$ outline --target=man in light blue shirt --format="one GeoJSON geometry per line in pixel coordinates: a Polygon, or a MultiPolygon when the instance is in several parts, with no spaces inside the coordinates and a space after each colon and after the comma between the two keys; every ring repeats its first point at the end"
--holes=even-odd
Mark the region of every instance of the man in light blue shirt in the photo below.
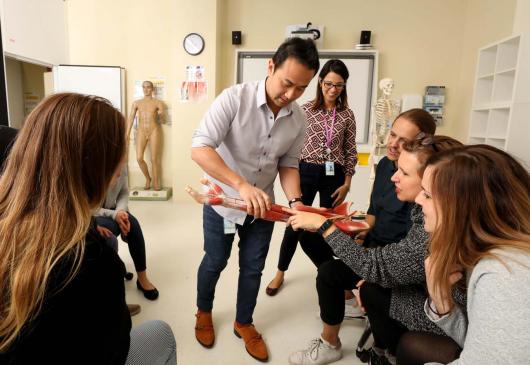
{"type": "Polygon", "coordinates": [[[236,85],[225,90],[218,96],[203,118],[193,137],[191,154],[193,159],[205,172],[208,179],[221,186],[228,196],[239,197],[244,200],[248,208],[246,213],[221,207],[203,206],[204,250],[205,254],[198,270],[197,317],[195,332],[197,340],[207,348],[213,346],[215,338],[211,315],[216,284],[229,257],[236,230],[239,236],[239,273],[236,319],[234,329],[236,336],[243,338],[248,354],[261,361],[268,361],[268,351],[261,336],[254,327],[252,317],[273,229],[274,223],[262,219],[274,200],[273,186],[277,173],[287,199],[295,205],[300,204],[300,182],[298,170],[298,161],[303,143],[306,124],[304,112],[294,101],[301,96],[319,68],[318,53],[313,41],[294,38],[284,42],[278,49],[268,65],[268,77],[262,81],[236,85]]]}

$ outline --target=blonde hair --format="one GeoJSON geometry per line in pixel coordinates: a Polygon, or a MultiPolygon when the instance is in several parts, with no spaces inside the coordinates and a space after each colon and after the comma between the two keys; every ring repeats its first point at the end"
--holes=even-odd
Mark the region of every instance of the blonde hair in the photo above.
{"type": "Polygon", "coordinates": [[[102,203],[109,185],[125,151],[125,123],[122,114],[101,98],[70,93],[51,95],[41,102],[29,115],[13,147],[0,180],[0,352],[6,351],[29,322],[37,316],[42,306],[50,274],[59,262],[65,262],[68,273],[60,287],[64,287],[77,273],[84,253],[85,236],[89,228],[92,210],[102,203]]]}
{"type": "Polygon", "coordinates": [[[432,194],[439,223],[433,233],[428,247],[433,265],[434,290],[452,302],[451,289],[448,279],[453,269],[459,267],[470,271],[483,257],[494,257],[505,263],[493,250],[498,249],[516,249],[530,254],[530,178],[528,172],[515,159],[505,152],[487,145],[473,145],[433,155],[426,163],[433,167],[432,182],[432,194]]]}

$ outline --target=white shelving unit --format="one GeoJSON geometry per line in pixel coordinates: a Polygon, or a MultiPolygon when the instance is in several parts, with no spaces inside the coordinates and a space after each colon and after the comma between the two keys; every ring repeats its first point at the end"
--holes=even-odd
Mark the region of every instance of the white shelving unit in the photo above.
{"type": "Polygon", "coordinates": [[[525,33],[511,37],[479,49],[473,103],[470,119],[469,144],[488,144],[504,150],[510,153],[520,160],[530,171],[530,34],[525,33]]]}

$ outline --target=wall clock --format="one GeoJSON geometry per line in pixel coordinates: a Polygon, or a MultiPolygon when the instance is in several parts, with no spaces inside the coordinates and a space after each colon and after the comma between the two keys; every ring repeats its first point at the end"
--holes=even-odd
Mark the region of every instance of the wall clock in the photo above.
{"type": "Polygon", "coordinates": [[[196,55],[200,54],[203,50],[205,45],[205,42],[202,36],[197,33],[190,33],[184,37],[183,46],[186,52],[191,55],[196,55]]]}

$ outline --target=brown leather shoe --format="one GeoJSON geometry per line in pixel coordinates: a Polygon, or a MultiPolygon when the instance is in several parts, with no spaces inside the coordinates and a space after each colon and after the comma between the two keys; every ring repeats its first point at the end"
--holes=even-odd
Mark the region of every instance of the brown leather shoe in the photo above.
{"type": "Polygon", "coordinates": [[[198,342],[203,346],[210,349],[213,345],[215,340],[215,336],[211,312],[203,312],[198,310],[196,317],[195,336],[198,342]]]}
{"type": "Polygon", "coordinates": [[[141,311],[141,306],[137,304],[127,304],[128,309],[131,317],[136,315],[140,313],[141,311]]]}
{"type": "Polygon", "coordinates": [[[281,287],[282,287],[284,280],[282,280],[277,288],[272,288],[269,286],[266,287],[266,294],[270,296],[275,296],[278,292],[281,287]]]}
{"type": "Polygon", "coordinates": [[[268,351],[265,343],[260,333],[257,332],[253,324],[239,324],[238,322],[234,322],[234,334],[238,337],[244,340],[246,349],[249,354],[254,358],[260,361],[264,362],[268,362],[268,351]]]}

